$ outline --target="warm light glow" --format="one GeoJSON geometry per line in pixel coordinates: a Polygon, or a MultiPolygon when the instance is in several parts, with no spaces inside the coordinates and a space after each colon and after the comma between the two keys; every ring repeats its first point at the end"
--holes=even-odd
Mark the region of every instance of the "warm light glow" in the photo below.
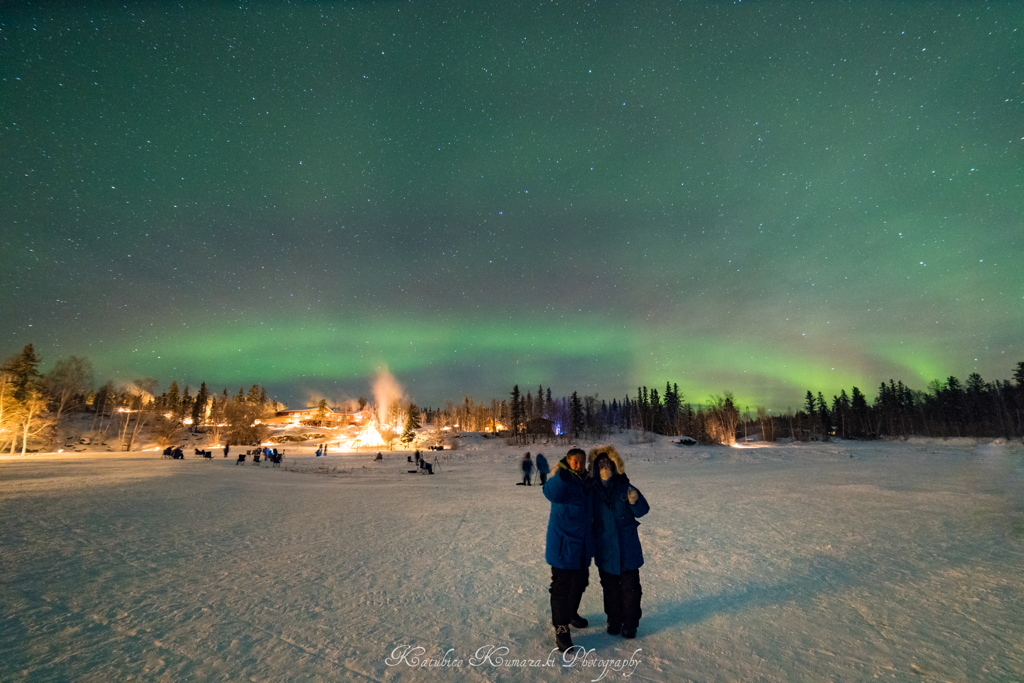
{"type": "Polygon", "coordinates": [[[375,420],[370,420],[360,433],[358,437],[352,442],[353,447],[358,448],[364,447],[368,448],[385,446],[385,442],[376,427],[375,420]]]}

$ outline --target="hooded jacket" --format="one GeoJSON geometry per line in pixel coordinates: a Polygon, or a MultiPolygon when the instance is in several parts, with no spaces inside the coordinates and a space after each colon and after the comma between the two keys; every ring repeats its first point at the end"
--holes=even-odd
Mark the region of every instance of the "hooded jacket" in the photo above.
{"type": "Polygon", "coordinates": [[[572,470],[567,463],[567,457],[558,462],[552,475],[543,486],[544,495],[551,503],[551,508],[546,539],[545,561],[553,567],[564,569],[577,569],[588,567],[594,554],[594,540],[592,527],[593,511],[590,488],[585,474],[581,476],[572,470]]]}
{"type": "Polygon", "coordinates": [[[629,505],[628,492],[631,487],[622,458],[612,446],[600,446],[591,450],[588,459],[590,475],[589,483],[593,498],[593,531],[595,539],[595,562],[599,569],[607,573],[618,575],[624,571],[640,568],[644,562],[638,531],[639,523],[636,519],[648,513],[650,508],[643,494],[638,491],[639,497],[635,504],[629,505]],[[594,465],[601,456],[607,456],[615,466],[615,473],[606,487],[594,465]]]}

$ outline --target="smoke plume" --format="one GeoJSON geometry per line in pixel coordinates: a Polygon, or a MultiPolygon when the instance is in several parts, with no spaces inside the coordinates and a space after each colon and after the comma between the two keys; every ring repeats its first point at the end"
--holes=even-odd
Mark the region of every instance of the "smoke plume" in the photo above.
{"type": "Polygon", "coordinates": [[[378,424],[386,424],[390,407],[404,398],[404,390],[394,377],[390,373],[386,366],[382,366],[378,372],[372,387],[377,413],[378,424]]]}

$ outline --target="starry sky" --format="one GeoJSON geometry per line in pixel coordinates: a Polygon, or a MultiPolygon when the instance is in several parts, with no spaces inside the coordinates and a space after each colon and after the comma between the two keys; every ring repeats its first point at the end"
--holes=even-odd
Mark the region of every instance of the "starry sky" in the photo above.
{"type": "Polygon", "coordinates": [[[1020,2],[457,2],[324,2],[63,4],[4,2],[0,11],[0,357],[33,343],[45,370],[63,356],[86,356],[100,381],[147,377],[216,389],[264,384],[272,396],[297,408],[313,396],[368,397],[373,377],[386,367],[419,405],[507,397],[512,385],[618,398],[671,381],[694,404],[731,390],[740,406],[798,409],[808,388],[830,396],[858,385],[870,397],[891,377],[923,390],[932,379],[980,373],[985,380],[1008,379],[1024,354],[1024,9],[1020,2]]]}

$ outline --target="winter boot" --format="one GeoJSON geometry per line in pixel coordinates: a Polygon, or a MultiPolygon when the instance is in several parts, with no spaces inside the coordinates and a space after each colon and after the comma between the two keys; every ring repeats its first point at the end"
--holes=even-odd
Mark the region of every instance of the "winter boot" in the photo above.
{"type": "Polygon", "coordinates": [[[556,647],[560,652],[564,652],[573,647],[569,627],[564,625],[555,627],[556,633],[555,637],[556,641],[556,647]]]}
{"type": "Polygon", "coordinates": [[[609,622],[607,626],[607,633],[610,635],[618,635],[622,632],[622,627],[620,623],[615,623],[609,622]]]}
{"type": "Polygon", "coordinates": [[[621,633],[624,638],[628,639],[632,639],[636,637],[637,627],[633,626],[623,626],[621,633]]]}
{"type": "Polygon", "coordinates": [[[575,628],[579,629],[586,628],[589,624],[588,620],[584,618],[577,614],[575,614],[570,620],[570,625],[575,628]]]}

